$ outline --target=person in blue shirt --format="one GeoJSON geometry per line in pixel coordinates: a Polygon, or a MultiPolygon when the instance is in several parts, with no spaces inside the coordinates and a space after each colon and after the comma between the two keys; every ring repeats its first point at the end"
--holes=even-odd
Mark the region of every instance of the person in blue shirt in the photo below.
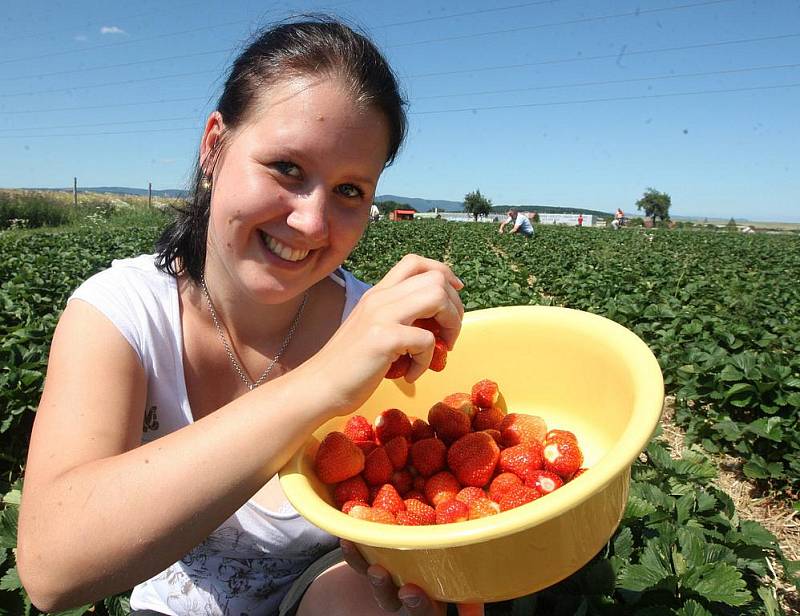
{"type": "Polygon", "coordinates": [[[534,229],[529,219],[525,215],[521,215],[516,208],[512,208],[507,213],[507,218],[501,223],[499,232],[503,233],[506,226],[510,224],[511,225],[510,234],[518,233],[529,238],[534,235],[534,229]]]}

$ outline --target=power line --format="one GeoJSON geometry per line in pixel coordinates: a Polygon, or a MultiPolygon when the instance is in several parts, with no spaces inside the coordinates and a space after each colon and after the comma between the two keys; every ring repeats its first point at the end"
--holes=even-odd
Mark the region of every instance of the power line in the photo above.
{"type": "MultiPolygon", "coordinates": [[[[32,79],[70,74],[125,67],[143,64],[221,53],[229,53],[237,50],[236,46],[224,49],[172,56],[108,65],[95,66],[54,72],[5,78],[5,82],[26,79],[32,79]]],[[[555,0],[537,0],[537,1],[491,8],[439,16],[430,17],[379,25],[372,29],[379,29],[407,25],[412,25],[427,22],[445,20],[460,17],[480,14],[491,13],[537,5],[552,4],[555,0]]]]}
{"type": "Polygon", "coordinates": [[[748,92],[753,91],[800,87],[800,82],[797,83],[712,90],[645,95],[586,99],[552,102],[485,106],[481,107],[477,106],[425,111],[410,111],[414,115],[426,115],[448,113],[468,112],[498,110],[578,104],[613,102],[664,98],[697,95],[748,92]]]}
{"type": "MultiPolygon", "coordinates": [[[[464,92],[414,97],[414,101],[465,96],[503,94],[531,91],[562,89],[566,88],[654,81],[694,77],[702,77],[768,70],[775,70],[795,68],[800,67],[800,63],[740,68],[701,72],[650,76],[617,80],[611,80],[580,82],[507,89],[464,92]]],[[[65,125],[55,126],[8,128],[2,130],[37,130],[71,128],[82,128],[122,124],[142,123],[159,121],[190,120],[195,118],[190,116],[175,118],[168,118],[156,120],[143,120],[112,122],[97,124],[65,125]]],[[[135,102],[109,105],[63,108],[59,111],[128,106],[142,106],[148,102],[135,102]]],[[[153,103],[196,101],[203,100],[195,97],[178,99],[162,99],[153,103]]],[[[20,113],[36,113],[31,110],[20,113]]]]}
{"type": "Polygon", "coordinates": [[[41,138],[72,137],[102,136],[132,134],[158,133],[184,131],[188,130],[197,131],[198,127],[194,126],[192,127],[181,127],[158,129],[145,129],[126,131],[114,131],[87,133],[61,134],[39,135],[0,135],[0,139],[18,139],[41,138]]]}
{"type": "Polygon", "coordinates": [[[114,82],[107,82],[96,84],[84,85],[38,91],[4,94],[0,94],[0,98],[8,98],[22,96],[27,96],[65,92],[70,92],[76,90],[91,89],[119,85],[128,85],[134,83],[141,83],[150,81],[200,75],[207,75],[209,71],[206,70],[202,71],[197,71],[165,75],[153,77],[133,79],[114,82]]]}
{"type": "MultiPolygon", "coordinates": [[[[663,7],[651,9],[636,10],[630,12],[558,22],[521,27],[505,30],[494,31],[434,39],[424,41],[396,44],[388,47],[399,47],[483,36],[508,33],[525,30],[549,27],[561,25],[571,25],[622,17],[637,17],[643,14],[647,14],[670,11],[735,1],[736,0],[704,0],[703,2],[681,5],[673,7],[663,7]]],[[[66,50],[33,56],[9,59],[0,61],[0,65],[31,60],[41,59],[93,50],[132,44],[174,36],[178,36],[241,23],[251,23],[252,20],[237,20],[233,21],[169,33],[149,36],[130,40],[85,47],[78,49],[66,50]]],[[[514,5],[510,7],[496,7],[479,11],[457,14],[445,17],[440,16],[416,20],[416,23],[466,15],[471,13],[488,12],[494,12],[525,5],[514,5]]],[[[387,24],[378,26],[383,28],[398,25],[405,25],[412,22],[398,22],[394,24],[387,24]]],[[[535,2],[527,4],[539,4],[535,2]]]]}
{"type": "MultiPolygon", "coordinates": [[[[576,99],[564,101],[486,106],[476,106],[424,111],[411,111],[411,115],[428,115],[450,113],[485,111],[554,106],[561,106],[577,104],[588,104],[665,98],[676,97],[715,94],[725,94],[760,91],[800,87],[800,82],[794,83],[747,87],[658,94],[584,99],[576,99]]],[[[89,133],[85,133],[38,135],[6,135],[0,134],[0,139],[15,139],[69,137],[80,137],[114,135],[169,132],[189,130],[198,130],[198,126],[182,127],[158,129],[146,129],[127,131],[108,131],[89,133]]]]}
{"type": "Polygon", "coordinates": [[[180,116],[182,117],[164,118],[156,119],[136,120],[118,121],[87,124],[57,125],[34,127],[5,128],[4,131],[43,130],[86,128],[91,128],[105,126],[140,124],[156,122],[168,122],[188,120],[199,120],[194,116],[180,116]]]}
{"type": "Polygon", "coordinates": [[[537,5],[552,4],[554,0],[537,0],[539,1],[490,8],[445,15],[415,19],[376,26],[372,29],[376,29],[416,24],[434,21],[438,21],[460,17],[476,15],[481,14],[492,13],[537,5]]]}
{"type": "MultiPolygon", "coordinates": [[[[555,64],[580,62],[604,59],[620,58],[622,54],[618,53],[554,59],[533,62],[470,68],[408,75],[406,79],[413,79],[470,73],[523,68],[555,64]]],[[[623,56],[634,56],[676,51],[684,51],[696,49],[769,41],[800,37],[800,33],[789,33],[780,35],[694,44],[690,45],[640,50],[626,50],[623,56]]],[[[123,85],[176,77],[206,74],[207,71],[196,72],[128,80],[117,82],[107,82],[66,88],[7,94],[0,94],[0,98],[7,97],[28,96],[102,87],[117,85],[123,85]]],[[[73,107],[39,111],[41,112],[76,110],[94,108],[105,108],[105,106],[73,107]]],[[[4,114],[13,113],[34,113],[28,110],[20,111],[3,111],[4,114]]],[[[126,106],[130,103],[108,105],[108,107],[126,106]]]]}
{"type": "Polygon", "coordinates": [[[553,64],[579,62],[602,59],[621,58],[625,56],[642,55],[675,51],[684,51],[696,49],[766,41],[800,37],[800,32],[780,35],[754,38],[695,44],[684,46],[678,46],[635,51],[625,50],[624,54],[618,53],[548,60],[533,62],[491,66],[487,67],[472,68],[416,74],[406,76],[410,79],[444,76],[459,74],[523,68],[553,64]]]}
{"type": "Polygon", "coordinates": [[[424,100],[462,96],[499,94],[564,88],[631,83],[646,81],[653,81],[693,77],[701,77],[759,71],[792,68],[800,67],[800,63],[795,64],[789,64],[730,69],[724,70],[677,74],[672,74],[615,80],[593,81],[519,88],[496,90],[490,90],[456,93],[434,95],[414,97],[414,100],[424,100]]]}
{"type": "Polygon", "coordinates": [[[150,64],[158,62],[216,54],[229,53],[236,50],[233,48],[229,48],[186,54],[134,61],[116,64],[87,67],[77,69],[63,70],[54,72],[3,78],[5,82],[27,79],[36,79],[40,78],[95,71],[128,67],[143,64],[150,64]]]}
{"type": "Polygon", "coordinates": [[[18,114],[32,114],[56,112],[93,110],[146,105],[180,102],[197,102],[204,99],[197,97],[185,97],[187,98],[160,99],[149,101],[143,101],[107,104],[101,105],[86,105],[46,109],[42,110],[29,110],[31,109],[9,111],[5,110],[1,111],[3,115],[18,114]]]}
{"type": "Polygon", "coordinates": [[[566,21],[515,27],[509,29],[481,32],[403,43],[387,46],[391,48],[413,46],[425,44],[458,40],[469,39],[481,36],[488,36],[498,34],[504,34],[563,25],[572,25],[625,17],[637,17],[644,14],[650,14],[684,9],[730,2],[736,0],[706,0],[701,2],[670,7],[663,7],[651,9],[640,9],[623,13],[583,18],[566,21]]]}

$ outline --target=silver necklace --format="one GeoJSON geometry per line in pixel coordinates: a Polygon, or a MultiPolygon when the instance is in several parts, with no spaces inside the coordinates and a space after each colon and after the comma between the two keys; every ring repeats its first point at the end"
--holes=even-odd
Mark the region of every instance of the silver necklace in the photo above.
{"type": "Polygon", "coordinates": [[[304,294],[302,301],[284,338],[280,347],[274,357],[261,375],[256,381],[252,381],[244,370],[232,348],[232,342],[229,343],[223,327],[212,302],[206,285],[204,273],[201,277],[201,287],[214,324],[232,367],[250,391],[263,384],[288,346],[293,336],[307,302],[309,294],[307,290],[304,294]]]}

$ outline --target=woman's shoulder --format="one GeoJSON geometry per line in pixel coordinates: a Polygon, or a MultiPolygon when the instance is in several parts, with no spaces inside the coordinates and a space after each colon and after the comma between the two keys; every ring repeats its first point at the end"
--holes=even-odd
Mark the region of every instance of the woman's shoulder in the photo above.
{"type": "Polygon", "coordinates": [[[146,287],[153,289],[160,289],[173,286],[175,281],[173,276],[156,268],[155,254],[144,254],[135,257],[118,259],[113,260],[109,267],[96,273],[87,279],[79,288],[96,286],[105,287],[112,284],[119,292],[132,285],[137,288],[146,287]]]}
{"type": "Polygon", "coordinates": [[[149,312],[162,312],[171,309],[177,288],[177,280],[171,275],[156,268],[155,256],[147,254],[135,257],[114,260],[108,268],[96,273],[83,282],[71,295],[70,300],[75,298],[83,300],[106,312],[105,307],[114,307],[114,313],[149,312]]]}

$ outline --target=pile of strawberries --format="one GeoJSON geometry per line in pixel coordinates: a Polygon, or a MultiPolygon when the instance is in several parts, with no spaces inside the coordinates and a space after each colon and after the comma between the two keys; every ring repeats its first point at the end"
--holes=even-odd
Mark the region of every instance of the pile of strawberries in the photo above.
{"type": "Polygon", "coordinates": [[[585,471],[582,451],[574,434],[564,430],[548,430],[544,420],[538,416],[506,412],[497,405],[499,394],[497,382],[482,379],[472,387],[471,393],[453,393],[432,406],[426,420],[408,416],[399,409],[388,409],[379,414],[373,423],[359,415],[350,416],[342,431],[329,432],[321,443],[315,457],[315,470],[320,480],[331,486],[334,501],[343,512],[360,519],[391,524],[424,525],[457,522],[490,516],[535,500],[552,492],[585,471]]]}

